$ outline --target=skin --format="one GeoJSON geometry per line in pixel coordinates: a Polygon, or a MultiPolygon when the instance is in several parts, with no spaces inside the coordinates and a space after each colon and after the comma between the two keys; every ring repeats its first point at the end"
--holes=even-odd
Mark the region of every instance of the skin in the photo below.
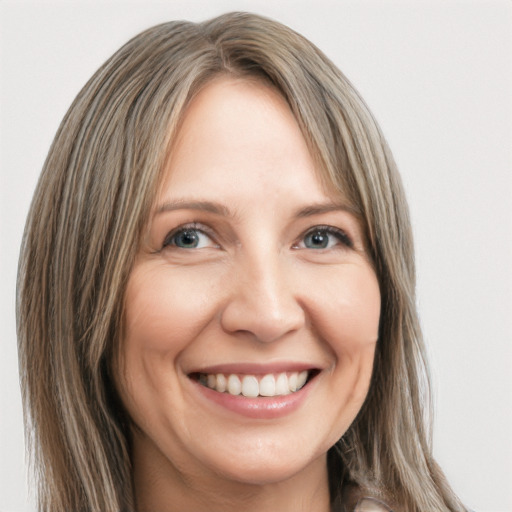
{"type": "Polygon", "coordinates": [[[325,191],[301,131],[285,100],[271,87],[256,81],[223,77],[210,82],[189,105],[169,160],[146,238],[131,273],[127,287],[123,347],[117,373],[117,385],[124,404],[133,421],[133,462],[136,499],[138,511],[195,511],[206,510],[329,511],[326,452],[348,428],[362,406],[370,381],[380,314],[380,294],[377,279],[366,252],[362,227],[342,199],[325,191]],[[224,364],[301,364],[307,362],[320,373],[304,388],[309,390],[299,407],[281,417],[266,419],[246,417],[207,400],[189,374],[199,369],[224,364]],[[331,226],[343,232],[343,236],[325,233],[327,248],[312,247],[306,233],[316,226],[331,226]],[[178,248],[176,230],[192,223],[201,243],[195,248],[178,248]]]}

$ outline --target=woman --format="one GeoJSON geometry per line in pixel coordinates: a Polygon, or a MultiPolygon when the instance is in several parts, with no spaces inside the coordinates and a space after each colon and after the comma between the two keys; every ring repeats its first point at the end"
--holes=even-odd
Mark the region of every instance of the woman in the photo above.
{"type": "Polygon", "coordinates": [[[424,404],[429,400],[423,349],[415,308],[413,250],[406,203],[393,159],[376,124],[359,96],[339,71],[308,41],[280,24],[254,15],[234,13],[200,24],[177,22],[154,27],[128,42],[88,82],[67,113],[48,156],[27,223],[19,274],[19,346],[25,402],[40,483],[39,500],[41,510],[303,510],[464,510],[432,457],[424,404]]]}

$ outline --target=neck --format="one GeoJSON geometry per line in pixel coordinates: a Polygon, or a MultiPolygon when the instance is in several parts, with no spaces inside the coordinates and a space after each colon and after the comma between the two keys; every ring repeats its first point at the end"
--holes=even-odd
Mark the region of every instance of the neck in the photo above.
{"type": "Polygon", "coordinates": [[[141,446],[134,442],[133,465],[135,500],[137,512],[193,512],[207,510],[211,512],[261,512],[330,512],[330,503],[326,457],[322,456],[297,473],[279,482],[261,483],[250,483],[228,479],[209,470],[187,466],[179,467],[171,462],[162,454],[157,458],[151,450],[158,451],[155,446],[150,447],[145,443],[141,446]]]}

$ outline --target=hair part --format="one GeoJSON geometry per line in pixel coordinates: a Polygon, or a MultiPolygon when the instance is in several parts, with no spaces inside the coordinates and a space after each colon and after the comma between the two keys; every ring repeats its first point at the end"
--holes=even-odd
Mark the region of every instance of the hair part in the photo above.
{"type": "Polygon", "coordinates": [[[73,102],[56,135],[36,189],[24,235],[18,278],[18,330],[21,377],[28,440],[33,453],[33,465],[39,484],[39,510],[62,512],[73,510],[114,512],[134,509],[131,475],[129,421],[115,390],[112,367],[121,344],[124,291],[179,124],[191,99],[214,77],[223,74],[265,81],[282,94],[296,117],[326,186],[346,198],[362,219],[382,295],[381,322],[370,391],[357,419],[329,454],[332,494],[339,494],[342,483],[352,482],[354,488],[394,501],[398,510],[464,511],[432,456],[428,410],[430,399],[424,349],[416,311],[413,245],[407,205],[395,163],[379,128],[360,96],[336,67],[311,42],[277,22],[252,14],[230,13],[203,23],[172,22],[153,27],[130,40],[95,73],[73,102]]]}

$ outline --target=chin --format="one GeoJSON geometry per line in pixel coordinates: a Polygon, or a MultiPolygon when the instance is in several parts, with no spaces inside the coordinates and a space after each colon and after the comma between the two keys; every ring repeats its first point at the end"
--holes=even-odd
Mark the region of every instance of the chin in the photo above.
{"type": "Polygon", "coordinates": [[[244,461],[243,464],[236,468],[231,467],[221,472],[223,478],[242,484],[258,486],[278,484],[291,480],[309,465],[305,463],[301,464],[296,464],[285,461],[281,462],[276,457],[272,460],[260,461],[244,461]]]}
{"type": "Polygon", "coordinates": [[[239,483],[251,485],[260,485],[277,484],[292,480],[300,474],[306,474],[314,468],[321,466],[326,467],[326,455],[327,449],[319,449],[317,454],[304,449],[296,450],[297,445],[280,447],[275,444],[266,444],[262,441],[253,441],[251,450],[241,450],[236,454],[226,452],[226,456],[221,459],[217,457],[213,460],[208,461],[203,460],[203,464],[210,468],[213,472],[228,480],[239,483]]]}

